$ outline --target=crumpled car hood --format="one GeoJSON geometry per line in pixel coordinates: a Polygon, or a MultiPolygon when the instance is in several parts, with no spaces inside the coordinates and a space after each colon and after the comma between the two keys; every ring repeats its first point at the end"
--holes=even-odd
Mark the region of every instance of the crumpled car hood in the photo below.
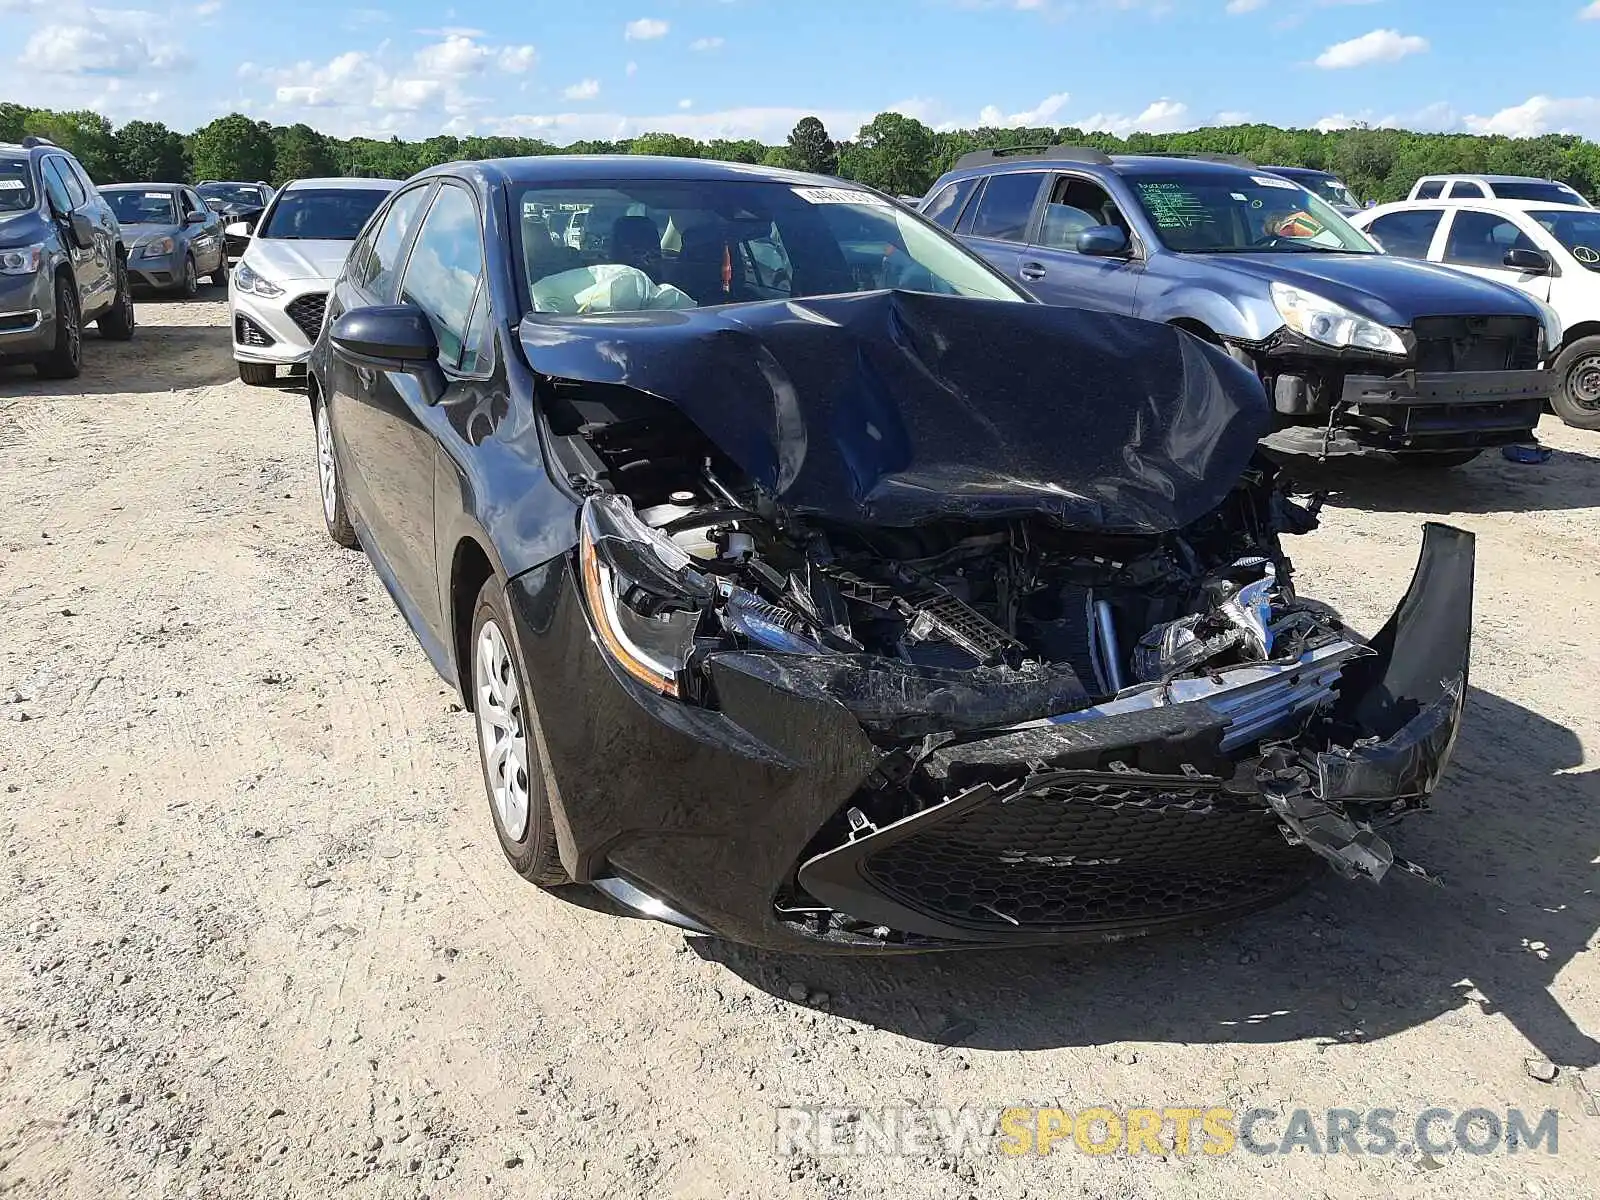
{"type": "Polygon", "coordinates": [[[910,526],[945,518],[1007,519],[1040,514],[1077,530],[1151,534],[1183,527],[1216,507],[1235,484],[1270,425],[1269,404],[1255,375],[1220,352],[1170,327],[1121,316],[1048,306],[894,291],[696,309],[566,317],[530,316],[521,324],[521,342],[534,371],[557,379],[628,386],[676,405],[748,475],[794,511],[841,521],[910,526]]]}

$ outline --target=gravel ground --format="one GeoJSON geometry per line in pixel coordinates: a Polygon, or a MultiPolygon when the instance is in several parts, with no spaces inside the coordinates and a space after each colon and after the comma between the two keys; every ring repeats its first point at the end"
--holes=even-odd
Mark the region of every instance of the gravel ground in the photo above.
{"type": "Polygon", "coordinates": [[[328,544],[320,524],[305,401],[293,392],[244,388],[234,378],[221,299],[140,305],[140,335],[126,346],[87,340],[85,376],[69,386],[0,368],[0,845],[0,1194],[34,1197],[1167,1196],[1592,1196],[1600,1129],[1581,1071],[1600,1060],[1600,970],[1595,962],[1600,654],[1600,437],[1545,423],[1549,465],[1513,466],[1495,455],[1441,476],[1366,471],[1337,474],[1322,531],[1294,544],[1302,586],[1372,630],[1404,590],[1426,516],[1462,523],[1480,535],[1474,676],[1466,726],[1435,812],[1403,829],[1400,850],[1446,877],[1444,891],[1401,877],[1376,888],[1329,879],[1276,910],[1204,934],[1079,950],[869,962],[792,960],[694,940],[523,885],[500,859],[481,792],[469,720],[425,661],[364,559],[328,544]],[[773,1136],[775,1104],[989,1106],[1013,1103],[1273,1109],[1275,1138],[1294,1109],[1394,1107],[1403,1124],[1428,1107],[1559,1110],[1559,1154],[1087,1156],[1064,1142],[1049,1158],[982,1153],[860,1158],[779,1154],[773,1136]],[[1560,1065],[1553,1082],[1532,1077],[1527,1059],[1560,1065]]]}

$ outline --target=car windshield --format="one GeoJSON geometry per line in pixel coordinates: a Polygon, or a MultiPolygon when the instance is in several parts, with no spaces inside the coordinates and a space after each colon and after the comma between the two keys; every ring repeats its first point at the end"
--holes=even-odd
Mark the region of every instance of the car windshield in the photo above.
{"type": "Polygon", "coordinates": [[[387,196],[387,192],[376,188],[348,189],[329,188],[296,190],[280,193],[265,227],[256,236],[272,239],[354,241],[370,216],[387,196]]]}
{"type": "Polygon", "coordinates": [[[799,186],[763,181],[649,181],[566,187],[527,186],[515,199],[521,217],[517,232],[531,312],[578,314],[706,306],[868,291],[890,288],[1020,302],[1027,298],[1008,281],[937,228],[885,198],[852,186],[799,186]]]}
{"type": "Polygon", "coordinates": [[[209,206],[215,208],[221,205],[261,206],[264,202],[261,189],[253,185],[218,183],[201,184],[196,190],[209,206]]]}
{"type": "Polygon", "coordinates": [[[118,190],[102,189],[101,193],[121,224],[142,224],[175,225],[179,223],[175,201],[171,193],[162,191],[118,190]]]}
{"type": "Polygon", "coordinates": [[[1140,175],[1131,177],[1132,190],[1164,245],[1173,251],[1205,253],[1300,252],[1379,253],[1375,246],[1325,202],[1295,183],[1271,175],[1227,172],[1202,174],[1140,175]]]}
{"type": "Polygon", "coordinates": [[[0,157],[0,212],[12,212],[25,211],[33,207],[35,200],[28,163],[26,157],[0,157]]]}
{"type": "Polygon", "coordinates": [[[1575,212],[1565,211],[1533,210],[1528,214],[1562,244],[1576,260],[1590,270],[1600,272],[1600,211],[1575,212]]]}
{"type": "Polygon", "coordinates": [[[1556,182],[1519,182],[1497,181],[1492,184],[1495,197],[1503,199],[1579,205],[1588,206],[1588,201],[1572,188],[1556,182]]]}

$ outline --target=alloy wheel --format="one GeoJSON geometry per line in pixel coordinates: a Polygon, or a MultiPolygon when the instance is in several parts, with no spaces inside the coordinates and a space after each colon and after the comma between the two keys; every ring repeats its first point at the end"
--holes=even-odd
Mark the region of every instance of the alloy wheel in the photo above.
{"type": "Polygon", "coordinates": [[[334,454],[330,423],[326,404],[318,404],[316,415],[319,481],[325,517],[331,526],[337,519],[338,487],[337,465],[334,454]]]}
{"type": "Polygon", "coordinates": [[[1577,407],[1591,411],[1600,411],[1600,355],[1590,355],[1577,360],[1568,371],[1567,390],[1572,401],[1577,407]]]}
{"type": "Polygon", "coordinates": [[[474,656],[474,688],[485,772],[496,818],[505,836],[520,843],[527,833],[530,812],[527,748],[519,684],[506,640],[496,621],[490,619],[481,626],[474,656]]]}
{"type": "Polygon", "coordinates": [[[67,350],[71,362],[77,364],[81,362],[82,327],[78,312],[76,300],[63,284],[58,295],[58,303],[60,307],[61,319],[65,324],[65,333],[67,350]]]}

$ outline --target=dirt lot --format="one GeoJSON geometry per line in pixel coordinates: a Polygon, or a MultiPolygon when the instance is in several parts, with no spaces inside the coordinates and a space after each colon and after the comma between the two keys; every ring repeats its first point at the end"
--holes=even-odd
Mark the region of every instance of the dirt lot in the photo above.
{"type": "Polygon", "coordinates": [[[247,389],[234,379],[221,300],[140,305],[141,333],[127,346],[87,339],[85,377],[68,387],[0,368],[0,845],[0,1193],[37,1197],[1168,1196],[1580,1197],[1595,1194],[1600,1117],[1584,1111],[1583,1068],[1600,1061],[1600,963],[1596,959],[1600,717],[1600,438],[1545,423],[1553,462],[1519,467],[1494,456],[1440,477],[1342,474],[1320,532],[1294,544],[1302,585],[1371,630],[1405,589],[1424,513],[1479,533],[1478,617],[1469,719],[1435,814],[1405,829],[1400,848],[1449,880],[1442,892],[1398,876],[1379,888],[1331,880],[1271,913],[1199,936],[1074,951],[872,962],[798,961],[687,941],[669,928],[619,919],[523,885],[500,860],[478,778],[469,721],[428,665],[362,557],[335,550],[321,531],[305,403],[296,393],[247,389]],[[1426,1107],[1560,1110],[1559,1154],[1089,1157],[1064,1144],[1051,1157],[780,1158],[773,1141],[775,1104],[998,1104],[1272,1108],[1271,1141],[1294,1108],[1397,1108],[1402,1128],[1426,1107]],[[1529,1077],[1528,1057],[1564,1065],[1553,1083],[1529,1077]]]}

